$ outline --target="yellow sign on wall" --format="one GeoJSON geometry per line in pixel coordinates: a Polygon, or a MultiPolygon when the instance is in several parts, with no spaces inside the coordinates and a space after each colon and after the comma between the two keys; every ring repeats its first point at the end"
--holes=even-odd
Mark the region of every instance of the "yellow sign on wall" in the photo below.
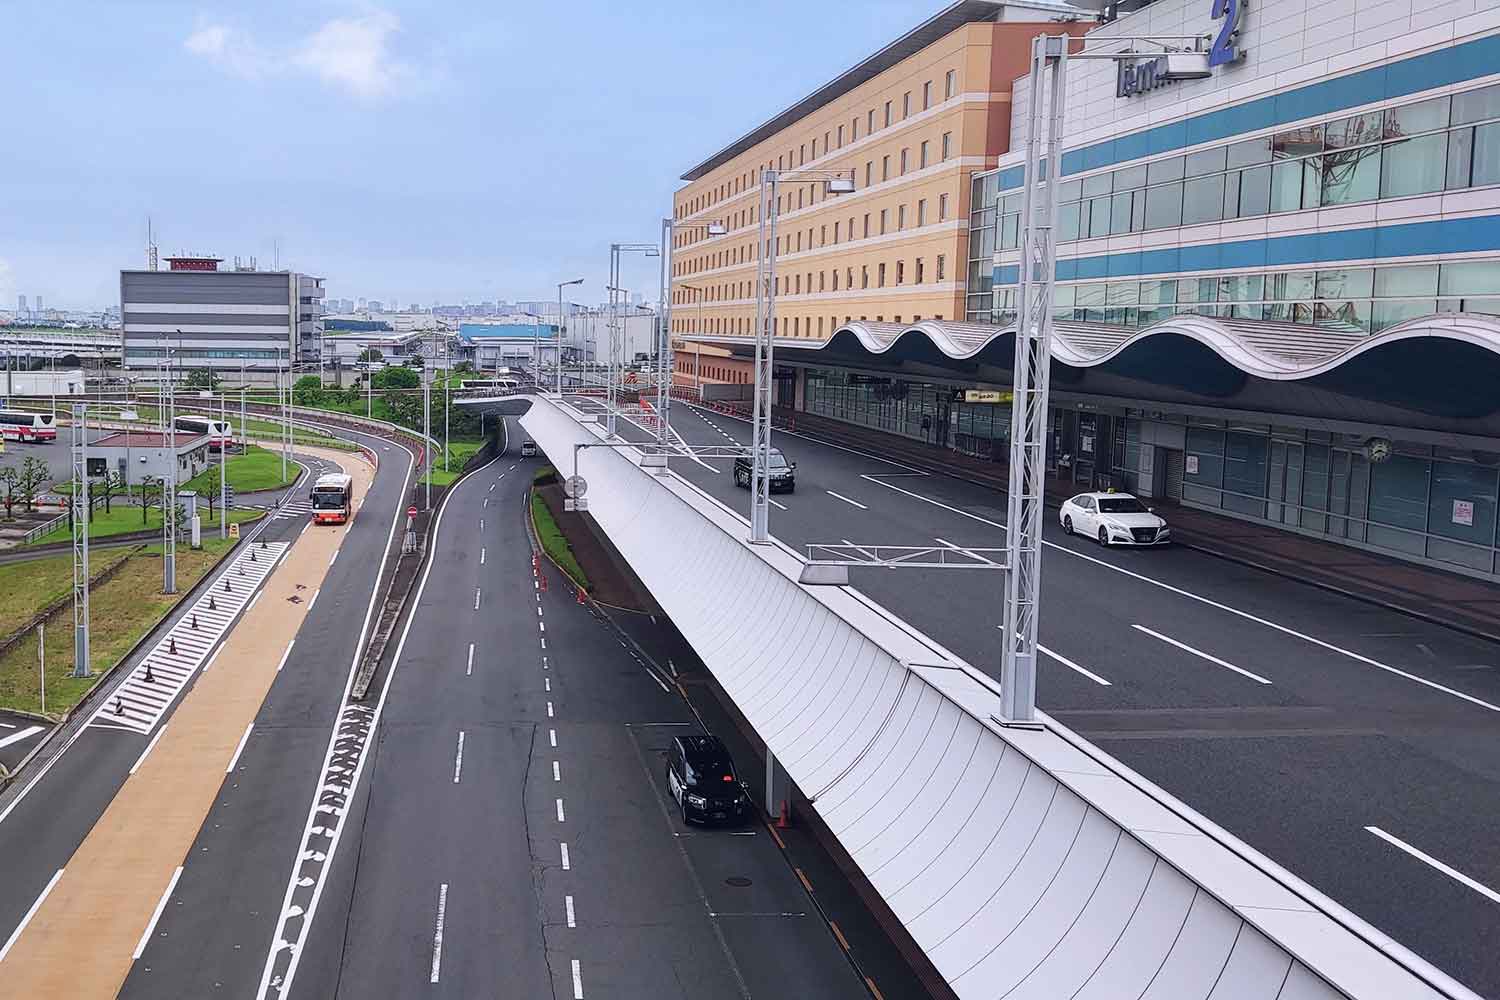
{"type": "Polygon", "coordinates": [[[964,391],[964,401],[970,403],[987,403],[991,404],[1010,403],[1013,399],[1013,392],[996,390],[977,390],[972,389],[964,391]]]}
{"type": "Polygon", "coordinates": [[[228,525],[228,533],[230,538],[237,539],[240,537],[240,525],[237,523],[232,523],[228,525]]]}

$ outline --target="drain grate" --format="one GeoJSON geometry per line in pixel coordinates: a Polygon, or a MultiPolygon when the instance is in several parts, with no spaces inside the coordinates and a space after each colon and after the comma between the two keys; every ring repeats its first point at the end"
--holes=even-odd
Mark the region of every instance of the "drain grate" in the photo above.
{"type": "Polygon", "coordinates": [[[724,880],[726,884],[732,887],[747,887],[752,884],[752,880],[742,876],[731,876],[724,880]]]}

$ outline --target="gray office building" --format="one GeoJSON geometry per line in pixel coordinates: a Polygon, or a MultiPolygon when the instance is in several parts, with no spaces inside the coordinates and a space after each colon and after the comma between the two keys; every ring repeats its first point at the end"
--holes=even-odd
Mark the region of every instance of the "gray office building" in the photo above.
{"type": "Polygon", "coordinates": [[[323,279],[288,271],[218,270],[215,258],[180,258],[169,260],[172,270],[121,270],[120,279],[123,355],[125,368],[150,368],[159,364],[170,347],[178,364],[192,368],[238,369],[242,364],[262,369],[288,363],[318,362],[323,334],[323,279]]]}

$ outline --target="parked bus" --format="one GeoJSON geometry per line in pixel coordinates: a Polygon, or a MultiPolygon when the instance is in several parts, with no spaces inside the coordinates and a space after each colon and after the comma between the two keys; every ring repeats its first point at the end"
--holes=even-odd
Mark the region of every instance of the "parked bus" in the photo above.
{"type": "Polygon", "coordinates": [[[0,410],[0,431],[4,437],[24,441],[51,441],[56,439],[57,432],[53,415],[19,411],[8,411],[0,410]]]}
{"type": "Polygon", "coordinates": [[[320,476],[315,482],[311,491],[312,519],[314,523],[346,523],[351,515],[352,491],[352,478],[348,474],[338,473],[330,473],[320,476]]]}
{"type": "Polygon", "coordinates": [[[226,444],[233,445],[233,428],[232,423],[198,415],[185,415],[176,417],[173,425],[175,430],[207,435],[209,439],[209,450],[219,452],[226,444]]]}

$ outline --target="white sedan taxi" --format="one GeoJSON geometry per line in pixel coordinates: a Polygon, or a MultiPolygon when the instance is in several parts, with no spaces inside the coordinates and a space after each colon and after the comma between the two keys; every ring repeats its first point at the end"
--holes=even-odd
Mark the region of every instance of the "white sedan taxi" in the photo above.
{"type": "Polygon", "coordinates": [[[1077,495],[1065,501],[1059,510],[1059,521],[1066,533],[1084,535],[1095,538],[1103,545],[1156,546],[1170,543],[1171,534],[1166,522],[1132,495],[1114,492],[1092,492],[1077,495]]]}

